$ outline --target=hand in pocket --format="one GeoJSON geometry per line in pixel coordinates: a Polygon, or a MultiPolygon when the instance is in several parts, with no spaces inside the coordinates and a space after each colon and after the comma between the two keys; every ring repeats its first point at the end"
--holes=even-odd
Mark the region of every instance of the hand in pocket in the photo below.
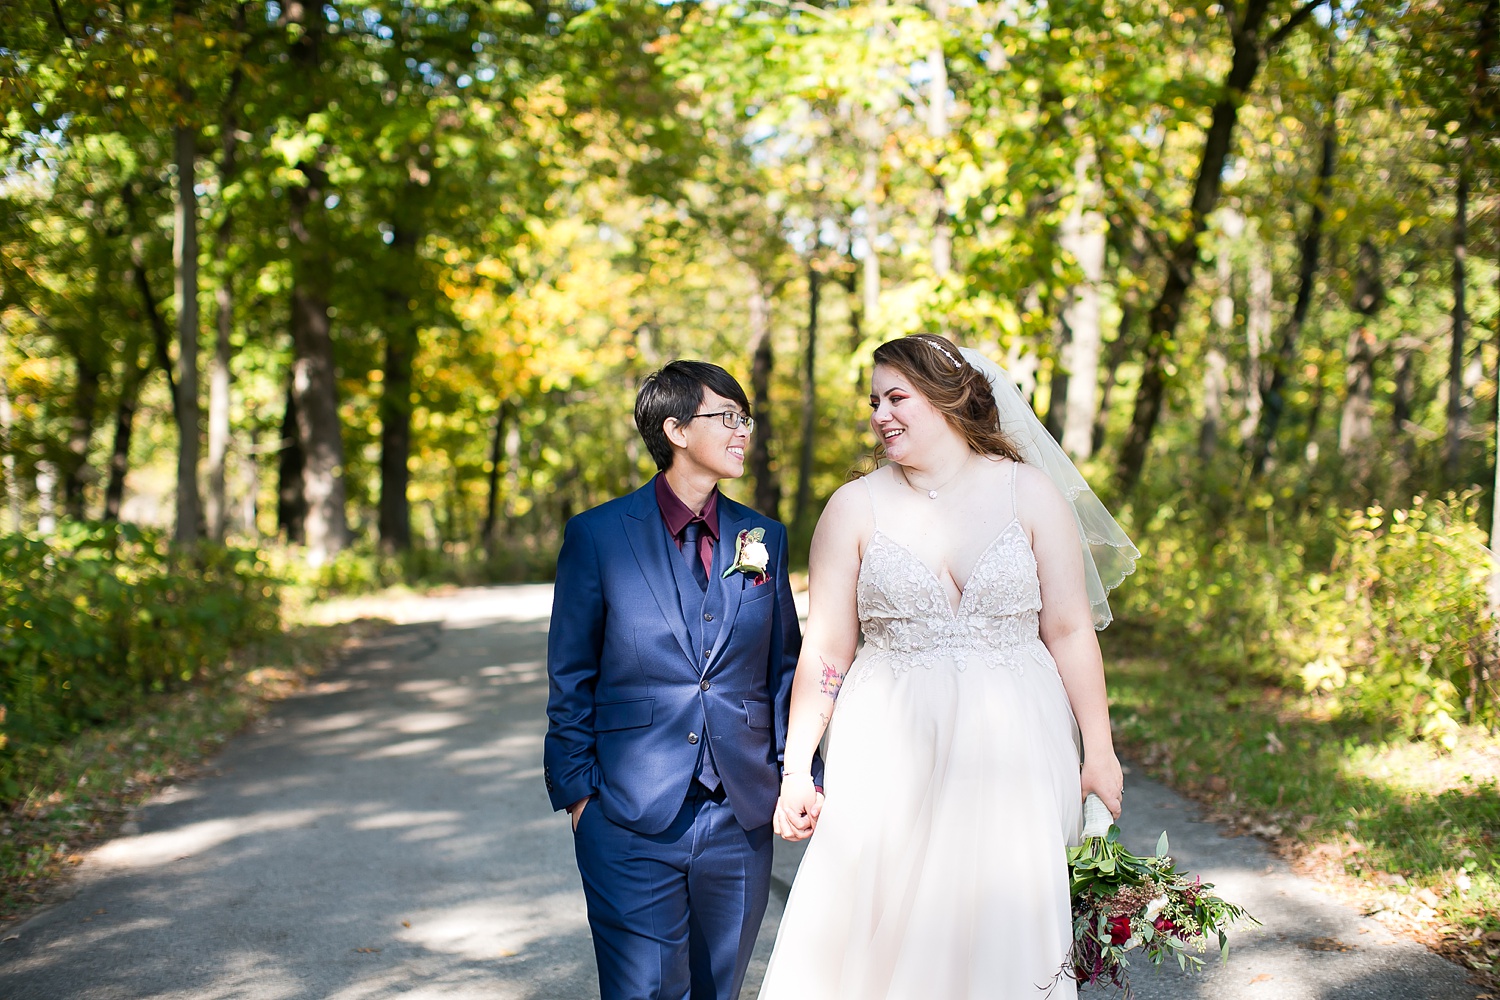
{"type": "Polygon", "coordinates": [[[576,833],[583,811],[591,800],[591,796],[587,796],[576,803],[568,809],[571,819],[573,833],[576,833]]]}

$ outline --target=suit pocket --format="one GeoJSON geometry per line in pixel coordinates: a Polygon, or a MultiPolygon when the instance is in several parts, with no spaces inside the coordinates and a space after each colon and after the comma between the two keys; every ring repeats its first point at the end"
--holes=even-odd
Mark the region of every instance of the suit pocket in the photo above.
{"type": "Polygon", "coordinates": [[[776,592],[776,582],[772,579],[768,579],[765,583],[757,586],[747,580],[743,595],[741,599],[742,606],[758,601],[770,599],[776,592]]]}
{"type": "Polygon", "coordinates": [[[601,703],[595,704],[595,713],[594,728],[596,732],[619,730],[643,727],[651,724],[655,698],[633,700],[601,703]]]}
{"type": "Polygon", "coordinates": [[[743,702],[746,711],[748,724],[751,728],[766,729],[771,728],[772,712],[770,703],[747,700],[743,702]]]}

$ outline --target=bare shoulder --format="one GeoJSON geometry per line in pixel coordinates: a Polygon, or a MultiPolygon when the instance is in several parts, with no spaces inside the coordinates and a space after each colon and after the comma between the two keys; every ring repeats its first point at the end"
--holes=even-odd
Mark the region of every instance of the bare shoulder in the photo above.
{"type": "Polygon", "coordinates": [[[825,526],[836,527],[841,531],[852,528],[858,531],[871,522],[871,505],[868,487],[860,480],[854,480],[839,487],[829,499],[819,519],[819,531],[823,530],[825,526]]]}
{"type": "Polygon", "coordinates": [[[1018,515],[1025,524],[1034,531],[1060,526],[1073,526],[1072,509],[1064,495],[1045,472],[1033,466],[1021,464],[1017,468],[1016,486],[1018,515]]]}

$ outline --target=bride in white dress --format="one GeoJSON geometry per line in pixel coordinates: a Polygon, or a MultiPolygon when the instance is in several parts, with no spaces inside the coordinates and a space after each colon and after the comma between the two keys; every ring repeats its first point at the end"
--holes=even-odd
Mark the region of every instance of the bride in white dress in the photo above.
{"type": "Polygon", "coordinates": [[[996,411],[1013,387],[1001,371],[993,393],[982,358],[926,334],[888,342],[875,352],[871,422],[889,464],[837,491],[818,522],[810,557],[810,618],[794,685],[776,832],[792,841],[813,835],[792,889],[760,1000],[1003,1000],[1077,995],[1067,972],[1072,933],[1064,849],[1078,839],[1082,797],[1094,791],[1118,817],[1123,773],[1112,745],[1104,678],[1095,627],[1109,621],[1104,595],[1128,571],[1138,553],[1090,496],[1114,533],[1096,533],[1070,502],[1087,486],[1056,487],[1047,470],[1021,461],[1051,443],[1035,440],[1034,416],[996,411]],[[812,785],[809,764],[827,728],[826,800],[812,785]],[[1095,556],[1111,581],[1100,589],[1095,556]]]}

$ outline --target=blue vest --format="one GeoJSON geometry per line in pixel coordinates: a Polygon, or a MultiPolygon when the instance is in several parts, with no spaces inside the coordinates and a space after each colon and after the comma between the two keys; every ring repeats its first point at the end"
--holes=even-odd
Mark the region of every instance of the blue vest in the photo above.
{"type": "MultiPolygon", "coordinates": [[[[707,591],[701,590],[663,518],[661,536],[668,552],[668,562],[673,568],[681,610],[688,632],[695,644],[694,649],[699,655],[698,670],[701,675],[718,638],[723,618],[724,596],[721,578],[723,538],[714,547],[714,555],[709,569],[707,591]]],[[[718,786],[717,770],[713,761],[712,741],[714,736],[708,731],[706,713],[701,726],[703,752],[694,775],[701,778],[712,775],[705,783],[711,787],[718,786]]]]}

